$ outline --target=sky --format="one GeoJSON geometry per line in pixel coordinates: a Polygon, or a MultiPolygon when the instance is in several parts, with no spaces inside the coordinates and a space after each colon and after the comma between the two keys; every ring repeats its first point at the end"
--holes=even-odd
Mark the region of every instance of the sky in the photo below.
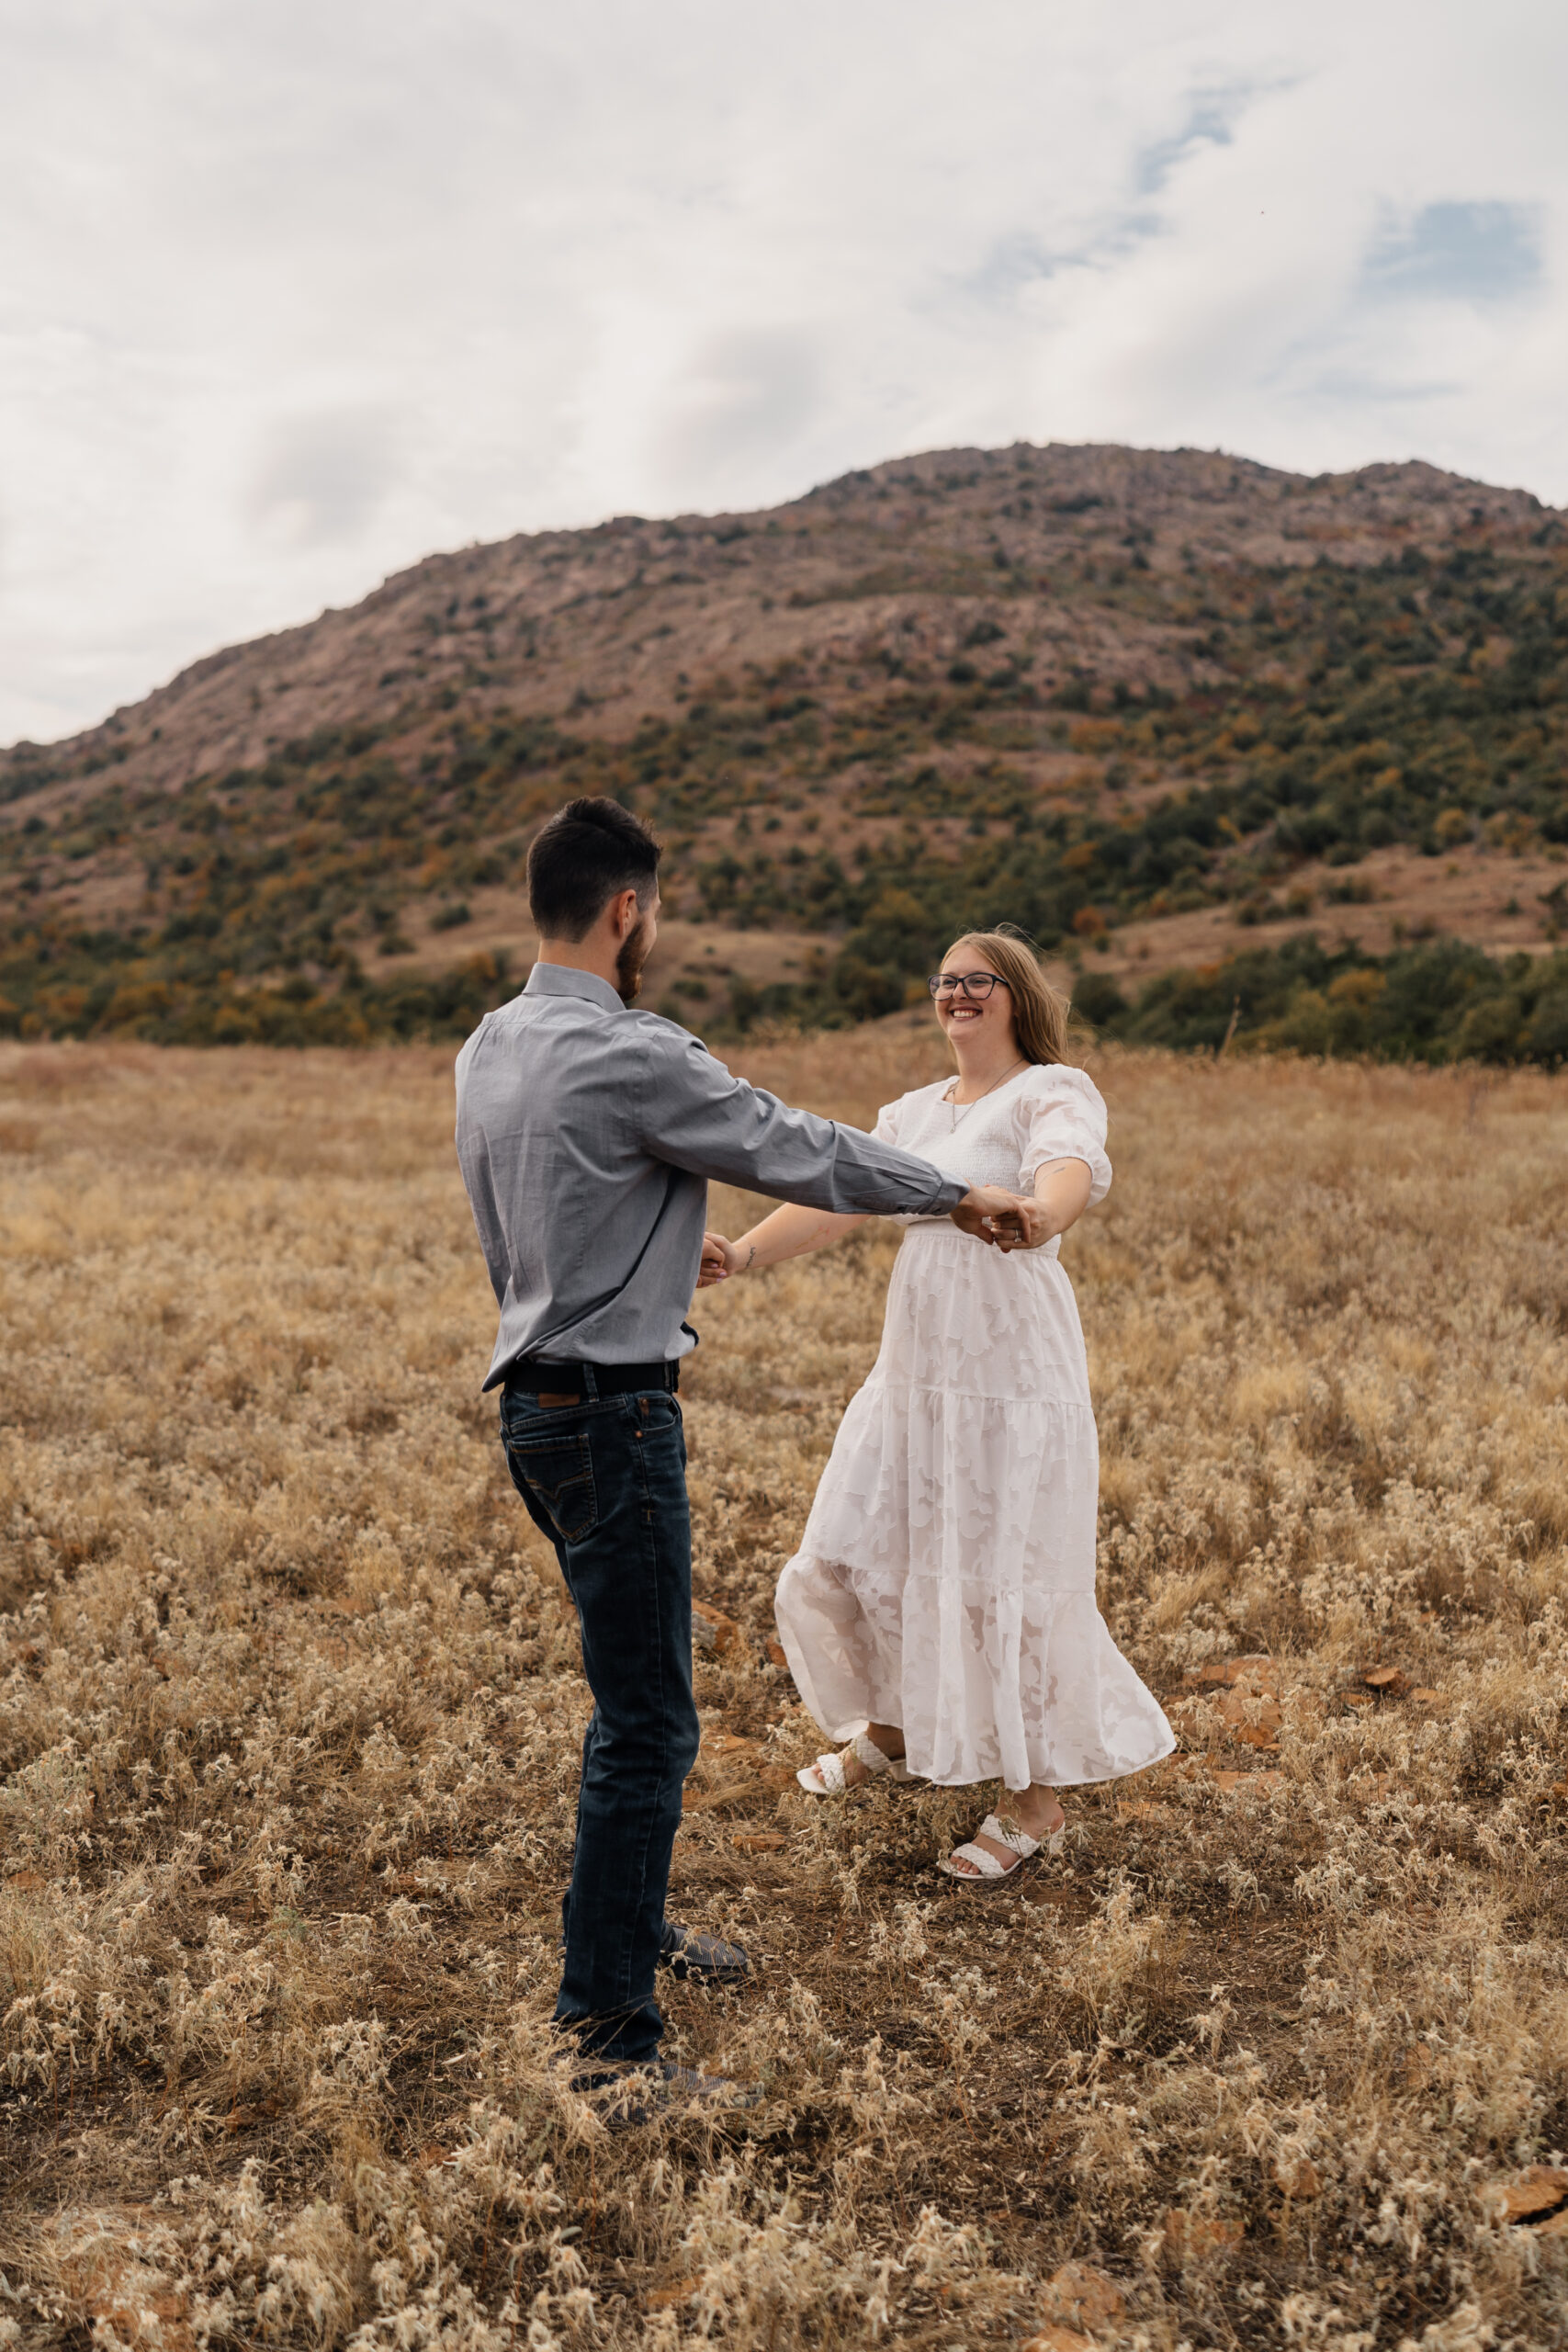
{"type": "Polygon", "coordinates": [[[1308,472],[1413,457],[1568,503],[1568,12],[1559,0],[48,0],[0,4],[0,739],[48,741],[100,718],[209,650],[353,602],[433,549],[610,516],[769,505],[849,469],[929,447],[1056,440],[1218,447],[1308,472]]]}

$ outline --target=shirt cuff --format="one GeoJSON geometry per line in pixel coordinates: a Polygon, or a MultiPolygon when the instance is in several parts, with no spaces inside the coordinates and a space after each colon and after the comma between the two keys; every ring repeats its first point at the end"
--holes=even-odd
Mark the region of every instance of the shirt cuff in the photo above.
{"type": "Polygon", "coordinates": [[[972,1188],[964,1180],[943,1176],[940,1181],[936,1191],[918,1214],[928,1216],[943,1216],[951,1212],[967,1194],[972,1188]]]}

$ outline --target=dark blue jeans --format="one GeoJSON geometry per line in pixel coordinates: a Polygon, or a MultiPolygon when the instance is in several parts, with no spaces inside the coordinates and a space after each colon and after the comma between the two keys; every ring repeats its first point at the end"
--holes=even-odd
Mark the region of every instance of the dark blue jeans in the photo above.
{"type": "Polygon", "coordinates": [[[617,2062],[640,2062],[657,2054],[663,2022],[652,1994],[673,1839],[681,1816],[682,1785],[696,1758],[700,1732],[692,1690],[690,1524],[682,1415],[675,1396],[660,1390],[603,1397],[586,1394],[572,1406],[542,1407],[536,1396],[513,1390],[502,1396],[502,1434],[511,1475],[536,1524],[552,1544],[579,1615],[584,1672],[595,1702],[584,1739],[572,1873],[563,1907],[566,1961],[555,2016],[585,2052],[617,2062]]]}

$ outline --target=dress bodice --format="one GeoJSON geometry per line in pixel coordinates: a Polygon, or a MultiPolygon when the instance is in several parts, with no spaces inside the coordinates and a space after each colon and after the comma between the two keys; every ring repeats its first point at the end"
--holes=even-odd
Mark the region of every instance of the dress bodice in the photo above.
{"type": "Polygon", "coordinates": [[[1091,1203],[1105,1197],[1112,1174],[1104,1148],[1108,1116],[1098,1089],[1084,1072],[1065,1065],[1029,1065],[987,1095],[966,1106],[944,1099],[954,1080],[945,1079],[905,1095],[881,1111],[874,1133],[972,1185],[998,1185],[1013,1192],[1031,1193],[1038,1169],[1055,1159],[1077,1157],[1089,1168],[1091,1203]]]}

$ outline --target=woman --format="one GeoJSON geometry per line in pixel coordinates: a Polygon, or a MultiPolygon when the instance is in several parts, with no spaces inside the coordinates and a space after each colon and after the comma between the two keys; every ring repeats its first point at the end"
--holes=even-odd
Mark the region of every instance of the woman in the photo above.
{"type": "MultiPolygon", "coordinates": [[[[1110,1187],[1105,1105],[1090,1079],[1066,1062],[1066,1010],[1021,939],[1001,931],[957,940],[930,986],[958,1076],[909,1092],[882,1111],[874,1133],[967,1180],[1032,1193],[1048,1210],[1041,1240],[1029,1249],[979,1249],[945,1220],[913,1218],[894,1270],[880,1354],[841,1423],[797,1553],[783,1571],[776,1600],[777,1626],[798,1689],[815,1718],[842,1747],[799,1773],[808,1792],[829,1798],[881,1773],[958,1786],[1000,1778],[1008,1804],[939,1867],[976,1887],[1010,1876],[1044,1843],[1058,1851],[1066,1825],[1055,1787],[1118,1778],[1152,1765],[1176,1744],[1160,1707],[1117,1650],[1094,1601],[1099,1455],[1082,1334],[1058,1239],[1110,1187]]],[[[708,1278],[742,1274],[831,1244],[864,1220],[787,1205],[733,1243],[709,1237],[708,1278]]]]}

